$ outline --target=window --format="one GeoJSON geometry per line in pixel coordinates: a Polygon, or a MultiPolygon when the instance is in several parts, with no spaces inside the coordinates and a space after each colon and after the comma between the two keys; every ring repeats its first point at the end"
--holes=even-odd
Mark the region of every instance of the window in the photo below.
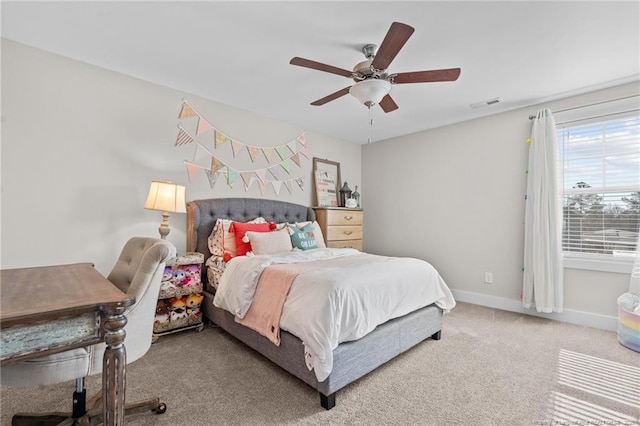
{"type": "Polygon", "coordinates": [[[556,115],[558,140],[563,173],[563,251],[566,256],[599,260],[632,259],[637,249],[640,215],[640,116],[635,97],[635,110],[594,116],[585,119],[563,120],[556,115]]]}

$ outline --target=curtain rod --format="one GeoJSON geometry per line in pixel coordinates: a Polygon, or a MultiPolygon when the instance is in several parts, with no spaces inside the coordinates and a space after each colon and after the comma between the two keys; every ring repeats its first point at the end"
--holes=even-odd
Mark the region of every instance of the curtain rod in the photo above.
{"type": "MultiPolygon", "coordinates": [[[[554,111],[551,113],[559,113],[573,110],[587,107],[594,106],[611,102],[627,99],[637,97],[639,97],[640,95],[636,94],[637,95],[633,95],[617,98],[611,99],[603,101],[596,102],[589,104],[574,107],[562,109],[563,110],[554,111]]],[[[531,120],[537,117],[535,116],[537,115],[529,115],[529,119],[531,120]]]]}

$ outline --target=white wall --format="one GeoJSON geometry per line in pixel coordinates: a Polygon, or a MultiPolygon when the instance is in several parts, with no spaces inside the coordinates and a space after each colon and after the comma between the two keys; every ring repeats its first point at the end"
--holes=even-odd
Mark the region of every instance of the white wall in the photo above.
{"type": "MultiPolygon", "coordinates": [[[[283,187],[278,195],[268,188],[263,197],[255,183],[246,193],[240,179],[231,189],[220,180],[212,190],[203,171],[192,183],[188,182],[184,161],[193,159],[194,146],[173,147],[177,134],[178,114],[184,97],[214,126],[239,141],[261,147],[275,146],[291,140],[306,130],[286,123],[277,122],[248,112],[2,39],[2,131],[1,268],[7,268],[78,262],[94,262],[99,271],[105,274],[109,272],[124,242],[133,235],[156,236],[162,213],[143,209],[150,180],[168,180],[186,185],[187,200],[220,197],[250,197],[276,199],[308,205],[312,203],[311,159],[301,158],[301,169],[293,164],[291,177],[305,177],[305,190],[301,191],[295,183],[291,194],[283,187]]],[[[307,131],[309,157],[325,158],[341,163],[342,178],[350,182],[361,182],[361,146],[307,131]]],[[[182,252],[185,247],[186,215],[173,213],[170,218],[171,232],[168,238],[182,252]]],[[[261,156],[253,166],[246,155],[233,159],[229,144],[213,152],[241,170],[265,167],[266,161],[261,156]]]]}
{"type": "MultiPolygon", "coordinates": [[[[531,123],[528,117],[543,106],[537,106],[504,113],[372,144],[363,147],[363,190],[368,191],[361,201],[365,210],[364,249],[374,253],[414,256],[430,261],[439,271],[458,299],[516,311],[521,310],[524,202],[528,148],[525,142],[529,136],[531,123]],[[493,272],[494,284],[483,283],[485,272],[493,272]]],[[[562,320],[612,328],[616,323],[613,319],[617,314],[616,298],[629,287],[629,274],[565,269],[565,314],[553,316],[562,320]]],[[[635,83],[552,102],[543,105],[557,110],[639,93],[639,85],[635,83]]]]}

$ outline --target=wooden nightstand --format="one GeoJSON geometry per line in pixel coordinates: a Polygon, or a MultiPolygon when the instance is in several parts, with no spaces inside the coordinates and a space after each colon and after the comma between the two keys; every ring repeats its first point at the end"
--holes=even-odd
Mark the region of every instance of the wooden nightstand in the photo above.
{"type": "Polygon", "coordinates": [[[332,207],[314,207],[317,221],[321,228],[327,247],[334,248],[353,248],[363,251],[363,210],[359,209],[332,207]]]}

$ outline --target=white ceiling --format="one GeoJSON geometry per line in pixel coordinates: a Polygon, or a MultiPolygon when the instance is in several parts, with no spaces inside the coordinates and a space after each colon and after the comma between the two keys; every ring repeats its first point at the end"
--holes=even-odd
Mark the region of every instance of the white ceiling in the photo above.
{"type": "Polygon", "coordinates": [[[365,59],[360,50],[365,43],[380,44],[393,20],[414,26],[415,32],[389,67],[390,73],[458,67],[463,71],[456,82],[394,85],[391,94],[400,108],[386,115],[378,106],[373,109],[373,140],[376,141],[640,79],[640,1],[526,2],[441,1],[259,2],[167,2],[17,2],[1,1],[2,37],[249,111],[310,130],[357,143],[366,143],[370,134],[368,110],[349,94],[319,107],[309,104],[352,83],[344,77],[288,64],[294,55],[346,69],[365,59]],[[474,110],[470,104],[499,97],[503,103],[474,110]]]}

